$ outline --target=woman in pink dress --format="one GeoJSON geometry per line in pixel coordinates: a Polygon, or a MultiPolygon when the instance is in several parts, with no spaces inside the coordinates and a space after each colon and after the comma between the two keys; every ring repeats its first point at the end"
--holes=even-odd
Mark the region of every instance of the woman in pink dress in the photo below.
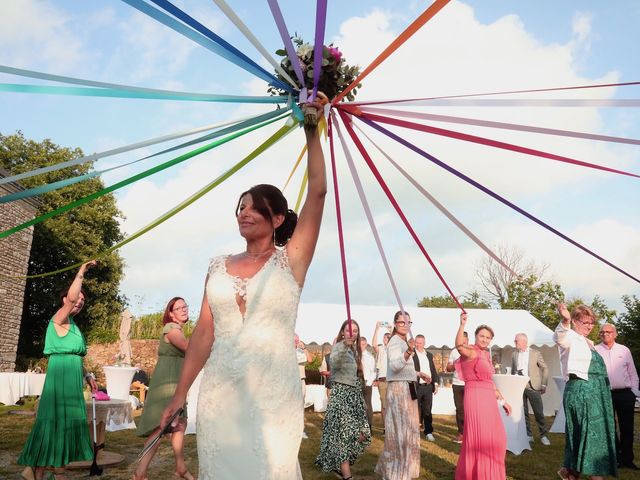
{"type": "Polygon", "coordinates": [[[455,480],[506,480],[505,460],[506,448],[506,434],[499,410],[499,404],[509,416],[512,408],[505,401],[492,380],[494,371],[487,348],[495,334],[489,326],[481,325],[475,331],[475,344],[465,345],[464,332],[468,314],[462,313],[460,317],[460,326],[457,332],[455,346],[461,356],[455,363],[456,369],[461,379],[465,381],[464,409],[465,417],[462,446],[456,469],[455,480]]]}

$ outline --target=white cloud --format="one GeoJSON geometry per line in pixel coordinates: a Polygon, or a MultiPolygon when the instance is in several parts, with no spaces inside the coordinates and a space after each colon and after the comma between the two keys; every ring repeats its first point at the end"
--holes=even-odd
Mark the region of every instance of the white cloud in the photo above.
{"type": "Polygon", "coordinates": [[[70,72],[85,59],[87,53],[81,39],[72,29],[72,24],[74,19],[72,15],[59,9],[53,2],[32,0],[4,0],[2,4],[2,13],[0,17],[0,63],[16,67],[32,68],[64,74],[70,72]]]}

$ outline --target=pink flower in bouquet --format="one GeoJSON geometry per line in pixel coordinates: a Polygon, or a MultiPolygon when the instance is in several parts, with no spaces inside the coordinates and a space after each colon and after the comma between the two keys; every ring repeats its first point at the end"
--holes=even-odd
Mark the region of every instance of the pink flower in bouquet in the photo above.
{"type": "Polygon", "coordinates": [[[340,61],[342,56],[342,52],[336,47],[330,47],[332,46],[328,47],[329,52],[335,59],[337,65],[340,61]]]}

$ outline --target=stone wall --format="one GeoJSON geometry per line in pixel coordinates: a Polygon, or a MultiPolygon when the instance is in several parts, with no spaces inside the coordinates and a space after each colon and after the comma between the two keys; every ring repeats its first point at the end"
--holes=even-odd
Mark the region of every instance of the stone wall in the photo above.
{"type": "MultiPolygon", "coordinates": [[[[119,342],[108,344],[97,344],[89,345],[87,349],[87,354],[85,358],[85,367],[90,371],[96,375],[97,380],[100,385],[105,385],[104,373],[101,367],[105,365],[114,365],[114,357],[119,353],[119,342]]],[[[153,374],[157,361],[157,353],[159,340],[131,340],[132,358],[132,366],[139,364],[144,371],[150,376],[153,374]]]]}
{"type": "MultiPolygon", "coordinates": [[[[10,372],[14,371],[24,299],[26,280],[0,276],[0,372],[10,372]]],[[[28,265],[33,233],[33,227],[29,227],[5,239],[0,240],[0,264],[3,273],[15,276],[23,276],[27,274],[28,265]]],[[[21,200],[14,202],[0,204],[0,232],[32,219],[36,213],[37,203],[30,200],[21,200]]],[[[22,190],[20,186],[14,183],[0,185],[0,196],[22,190]]],[[[9,176],[8,171],[0,169],[0,179],[9,176]]]]}

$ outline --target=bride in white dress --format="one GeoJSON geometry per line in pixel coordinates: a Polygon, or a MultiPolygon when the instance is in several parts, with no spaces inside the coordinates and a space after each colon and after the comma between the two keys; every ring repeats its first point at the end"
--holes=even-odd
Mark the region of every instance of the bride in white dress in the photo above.
{"type": "MultiPolygon", "coordinates": [[[[296,214],[287,209],[286,199],[278,189],[270,185],[258,185],[241,195],[236,212],[240,235],[246,240],[246,251],[212,259],[206,279],[200,317],[192,335],[178,386],[172,401],[165,411],[162,424],[184,403],[190,385],[204,365],[197,412],[197,438],[200,480],[226,480],[239,479],[289,480],[302,479],[297,458],[303,430],[303,400],[296,358],[292,343],[299,299],[307,270],[311,262],[318,237],[327,187],[323,152],[316,129],[305,128],[308,150],[308,193],[296,225],[296,214]]],[[[317,102],[317,116],[321,114],[322,106],[317,102]]]]}

